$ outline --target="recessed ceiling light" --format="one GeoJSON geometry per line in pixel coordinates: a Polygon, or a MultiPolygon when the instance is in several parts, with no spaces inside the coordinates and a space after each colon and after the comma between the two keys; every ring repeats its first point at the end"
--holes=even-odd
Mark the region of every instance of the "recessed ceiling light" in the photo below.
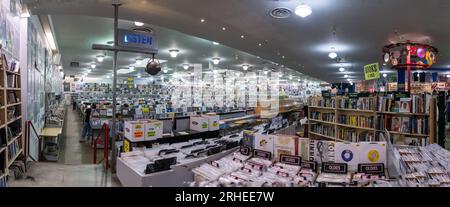
{"type": "Polygon", "coordinates": [[[167,73],[168,71],[169,70],[165,69],[164,68],[163,73],[167,73]]]}
{"type": "Polygon", "coordinates": [[[203,23],[205,22],[205,19],[202,18],[200,21],[203,23]]]}
{"type": "Polygon", "coordinates": [[[217,65],[218,63],[219,65],[220,59],[220,58],[212,58],[213,64],[217,65]]]}
{"type": "Polygon", "coordinates": [[[344,72],[345,70],[345,68],[341,67],[339,69],[340,72],[344,72]]]}
{"type": "Polygon", "coordinates": [[[303,4],[301,4],[295,8],[295,11],[296,15],[300,16],[300,17],[304,18],[312,14],[312,10],[310,6],[307,5],[302,3],[303,4]]]}
{"type": "Polygon", "coordinates": [[[285,56],[282,56],[282,59],[285,59],[285,56]]]}
{"type": "Polygon", "coordinates": [[[141,64],[143,60],[138,58],[137,60],[136,58],[136,64],[141,64]]]}
{"type": "Polygon", "coordinates": [[[246,37],[243,35],[241,35],[241,38],[244,39],[246,37]]]}
{"type": "Polygon", "coordinates": [[[96,64],[91,64],[91,68],[94,69],[96,68],[96,64]]]}
{"type": "Polygon", "coordinates": [[[176,49],[171,49],[173,50],[169,50],[170,55],[172,58],[176,58],[178,55],[180,51],[176,49]]]}
{"type": "Polygon", "coordinates": [[[217,42],[213,42],[215,41],[211,42],[215,45],[219,45],[219,43],[217,42]]]}
{"type": "Polygon", "coordinates": [[[99,55],[96,57],[98,62],[103,62],[104,60],[104,55],[99,55]]]}
{"type": "Polygon", "coordinates": [[[258,59],[260,59],[260,56],[257,56],[258,59]]]}
{"type": "Polygon", "coordinates": [[[291,76],[290,75],[289,80],[292,80],[294,78],[291,76]]]}
{"type": "Polygon", "coordinates": [[[136,21],[134,22],[135,26],[141,27],[144,26],[144,23],[136,21]]]}
{"type": "Polygon", "coordinates": [[[262,43],[260,43],[257,45],[261,47],[262,45],[262,43]]]}
{"type": "Polygon", "coordinates": [[[336,52],[330,52],[328,56],[329,58],[334,59],[338,56],[336,52]]]}
{"type": "Polygon", "coordinates": [[[109,75],[106,76],[108,80],[110,77],[109,75]]]}
{"type": "Polygon", "coordinates": [[[222,30],[225,31],[226,29],[226,27],[222,27],[222,30]]]}
{"type": "Polygon", "coordinates": [[[269,71],[265,70],[263,73],[266,75],[267,75],[269,71]]]}
{"type": "Polygon", "coordinates": [[[345,73],[344,78],[348,78],[348,75],[346,74],[345,73]]]}
{"type": "Polygon", "coordinates": [[[243,65],[242,67],[244,71],[248,70],[249,66],[250,65],[243,65]]]}
{"type": "Polygon", "coordinates": [[[385,72],[382,76],[386,78],[388,76],[385,72]]]}
{"type": "Polygon", "coordinates": [[[190,65],[189,67],[189,64],[184,64],[183,67],[185,70],[189,69],[190,65]]]}
{"type": "Polygon", "coordinates": [[[141,75],[139,74],[138,73],[137,78],[141,78],[141,75]]]}

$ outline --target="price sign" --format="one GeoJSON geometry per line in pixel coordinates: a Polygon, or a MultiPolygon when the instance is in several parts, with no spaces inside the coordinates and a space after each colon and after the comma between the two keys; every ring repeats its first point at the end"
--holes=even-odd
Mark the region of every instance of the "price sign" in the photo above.
{"type": "Polygon", "coordinates": [[[282,154],[280,156],[280,162],[286,164],[292,165],[301,166],[301,157],[297,156],[294,156],[282,154]]]}
{"type": "Polygon", "coordinates": [[[379,63],[372,63],[374,64],[365,65],[364,68],[365,80],[368,80],[379,79],[380,77],[379,63]]]}
{"type": "Polygon", "coordinates": [[[347,169],[348,165],[345,163],[335,163],[325,162],[323,163],[322,164],[322,172],[329,173],[342,174],[346,174],[348,172],[347,169]]]}
{"type": "Polygon", "coordinates": [[[368,174],[373,174],[384,175],[385,171],[384,163],[376,163],[374,164],[359,164],[358,167],[358,172],[368,174]]]}

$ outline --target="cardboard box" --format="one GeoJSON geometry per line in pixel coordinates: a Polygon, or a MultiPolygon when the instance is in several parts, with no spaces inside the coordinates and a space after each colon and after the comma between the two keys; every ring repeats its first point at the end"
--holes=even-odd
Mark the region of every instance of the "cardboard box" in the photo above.
{"type": "Polygon", "coordinates": [[[255,149],[270,152],[273,156],[274,152],[274,135],[262,134],[258,133],[253,137],[255,137],[254,142],[254,147],[255,149]]]}
{"type": "Polygon", "coordinates": [[[195,131],[202,132],[209,131],[209,126],[208,128],[209,123],[209,119],[207,117],[197,116],[191,116],[190,119],[190,129],[195,131]]]}
{"type": "Polygon", "coordinates": [[[150,141],[162,138],[163,132],[163,123],[162,121],[154,120],[148,120],[146,121],[145,134],[145,141],[150,141]]]}
{"type": "Polygon", "coordinates": [[[125,137],[131,141],[132,142],[146,141],[145,140],[145,133],[146,123],[141,121],[126,121],[124,125],[125,137]]]}
{"type": "Polygon", "coordinates": [[[250,130],[243,130],[243,137],[241,141],[241,144],[244,146],[248,147],[253,150],[254,148],[255,150],[255,132],[250,130]]]}
{"type": "Polygon", "coordinates": [[[274,160],[279,160],[281,154],[288,155],[292,155],[297,156],[298,150],[298,137],[294,136],[284,135],[273,135],[274,137],[274,160]]]}
{"type": "Polygon", "coordinates": [[[201,116],[204,117],[208,118],[208,130],[211,131],[216,131],[220,129],[220,123],[219,125],[220,117],[219,115],[211,114],[208,114],[201,116]]]}

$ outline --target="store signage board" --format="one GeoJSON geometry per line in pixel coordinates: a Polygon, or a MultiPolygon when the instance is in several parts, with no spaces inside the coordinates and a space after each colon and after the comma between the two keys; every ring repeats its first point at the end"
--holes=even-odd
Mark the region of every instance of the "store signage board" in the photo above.
{"type": "Polygon", "coordinates": [[[281,154],[280,157],[280,162],[286,164],[290,165],[301,166],[301,157],[297,156],[296,156],[281,154]]]}
{"type": "Polygon", "coordinates": [[[380,77],[379,63],[372,63],[374,64],[369,64],[364,66],[364,70],[365,80],[370,80],[379,79],[380,77]]]}
{"type": "Polygon", "coordinates": [[[158,50],[158,43],[157,39],[153,34],[145,32],[129,30],[122,29],[118,29],[118,46],[126,48],[140,49],[144,50],[153,51],[158,50]]]}
{"type": "Polygon", "coordinates": [[[342,174],[346,174],[348,171],[348,165],[345,163],[335,163],[326,162],[322,163],[322,172],[329,173],[342,174]]]}
{"type": "Polygon", "coordinates": [[[359,164],[358,167],[358,172],[368,174],[384,175],[385,173],[385,168],[384,163],[371,163],[369,164],[359,164]]]}

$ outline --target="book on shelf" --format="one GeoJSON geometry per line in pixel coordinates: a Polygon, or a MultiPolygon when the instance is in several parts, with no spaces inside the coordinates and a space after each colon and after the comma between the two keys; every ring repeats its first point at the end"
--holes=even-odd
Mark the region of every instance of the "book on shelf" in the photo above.
{"type": "Polygon", "coordinates": [[[344,109],[348,109],[367,110],[375,110],[375,98],[371,97],[367,97],[351,98],[344,97],[344,98],[339,99],[339,108],[344,109]]]}
{"type": "Polygon", "coordinates": [[[373,133],[369,132],[358,132],[357,130],[351,129],[340,128],[339,130],[338,128],[338,135],[337,137],[338,139],[350,142],[366,142],[375,141],[374,138],[375,137],[373,133]]]}
{"type": "Polygon", "coordinates": [[[334,137],[334,126],[330,126],[319,124],[315,124],[317,125],[312,125],[311,128],[312,132],[323,135],[327,136],[334,137]]]}
{"type": "Polygon", "coordinates": [[[377,108],[378,112],[390,112],[411,113],[419,113],[424,114],[422,113],[428,114],[429,112],[431,96],[430,94],[414,94],[410,96],[411,97],[394,99],[394,97],[390,96],[378,96],[378,104],[377,108]]]}
{"type": "Polygon", "coordinates": [[[429,133],[429,118],[427,117],[406,117],[387,115],[378,115],[377,121],[378,123],[378,129],[381,130],[386,130],[394,132],[414,134],[418,134],[425,135],[429,133]]]}
{"type": "Polygon", "coordinates": [[[11,159],[15,157],[20,150],[20,147],[19,140],[17,139],[14,141],[9,145],[8,146],[8,158],[9,162],[13,162],[12,161],[11,159]]]}
{"type": "Polygon", "coordinates": [[[18,85],[20,78],[19,80],[19,76],[15,74],[7,74],[7,87],[10,88],[19,88],[19,83],[18,85]]]}
{"type": "Polygon", "coordinates": [[[311,97],[308,101],[309,106],[326,107],[330,108],[334,108],[335,106],[335,98],[331,98],[315,97],[311,97]]]}
{"type": "Polygon", "coordinates": [[[351,126],[369,128],[374,128],[374,117],[372,116],[354,115],[339,115],[339,117],[338,119],[340,124],[351,125],[351,126]]]}
{"type": "Polygon", "coordinates": [[[400,105],[399,112],[404,113],[411,113],[411,98],[401,98],[400,101],[400,105]]]}
{"type": "Polygon", "coordinates": [[[408,117],[403,117],[402,116],[401,121],[402,119],[401,124],[402,122],[400,131],[404,133],[409,133],[411,132],[410,123],[410,118],[408,117]]]}

